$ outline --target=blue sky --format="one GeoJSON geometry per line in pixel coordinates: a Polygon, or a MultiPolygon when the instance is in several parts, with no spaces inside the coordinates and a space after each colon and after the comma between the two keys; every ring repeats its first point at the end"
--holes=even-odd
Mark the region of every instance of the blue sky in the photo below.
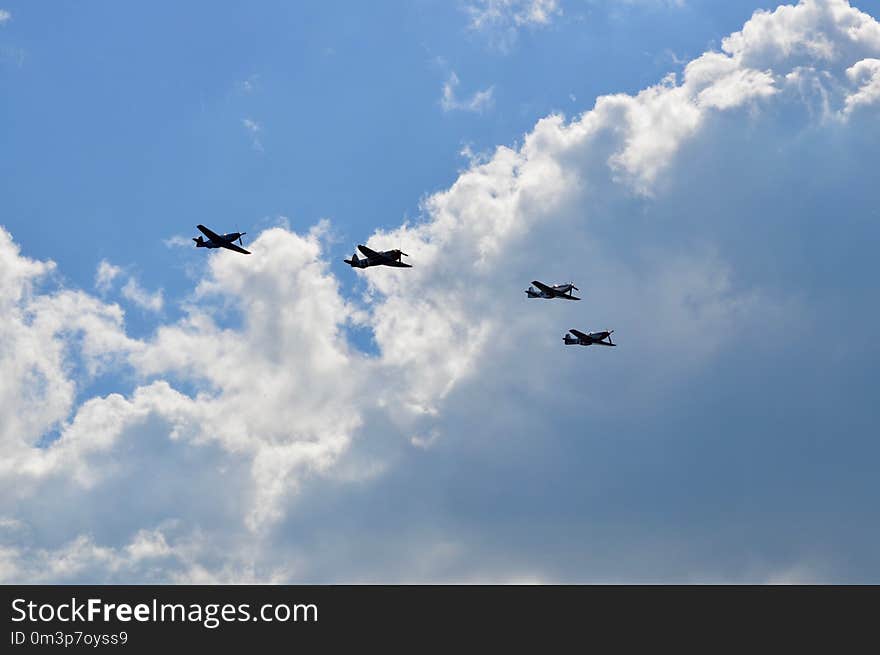
{"type": "Polygon", "coordinates": [[[685,582],[877,581],[876,422],[877,313],[873,250],[878,238],[874,166],[880,139],[880,13],[875,3],[814,0],[783,8],[751,2],[540,0],[321,3],[0,3],[0,227],[0,286],[4,299],[0,439],[9,456],[0,470],[0,579],[21,581],[560,582],[618,581],[685,582]],[[411,271],[352,271],[340,261],[368,238],[375,247],[401,245],[416,266],[411,271]],[[246,230],[249,258],[191,248],[197,222],[221,231],[246,230]],[[577,283],[585,300],[575,303],[525,301],[522,291],[533,278],[577,283]],[[560,336],[568,328],[617,330],[618,349],[564,348],[560,336]],[[102,261],[107,283],[95,285],[102,261]]]}
{"type": "Polygon", "coordinates": [[[328,216],[340,234],[339,255],[377,227],[392,227],[419,214],[419,198],[451,184],[465,163],[459,153],[466,144],[477,153],[518,141],[540,118],[552,112],[580,113],[602,93],[637,91],[682,66],[675,63],[701,52],[741,24],[754,8],[753,2],[724,3],[724,7],[606,6],[602,3],[574,3],[560,23],[523,30],[509,52],[493,47],[492,35],[470,29],[463,4],[421,1],[360,6],[356,3],[262,3],[246,10],[209,3],[125,5],[106,1],[60,7],[42,3],[7,3],[13,17],[0,34],[7,55],[0,70],[7,93],[2,109],[5,128],[2,162],[5,224],[32,256],[54,259],[75,285],[88,287],[99,259],[124,260],[149,288],[162,287],[170,294],[185,292],[190,282],[181,273],[181,253],[164,247],[163,239],[176,234],[189,236],[198,221],[224,229],[251,230],[284,215],[299,229],[328,216]],[[461,96],[494,86],[494,107],[484,112],[442,111],[441,89],[452,71],[459,75],[461,96]],[[242,122],[247,118],[260,126],[260,152],[242,122]],[[120,245],[136,243],[120,257],[120,245]]]}

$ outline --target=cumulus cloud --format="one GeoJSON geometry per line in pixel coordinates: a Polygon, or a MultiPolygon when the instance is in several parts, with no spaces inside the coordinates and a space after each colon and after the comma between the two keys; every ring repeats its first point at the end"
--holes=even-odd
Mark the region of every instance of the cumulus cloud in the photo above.
{"type": "Polygon", "coordinates": [[[443,91],[441,101],[441,106],[445,112],[456,110],[460,110],[480,113],[486,110],[492,106],[493,102],[494,87],[490,87],[484,90],[477,91],[469,98],[460,99],[456,97],[456,90],[460,83],[459,77],[453,71],[443,86],[443,91]]]}
{"type": "MultiPolygon", "coordinates": [[[[842,292],[814,290],[811,298],[785,284],[776,250],[818,233],[827,249],[833,232],[791,190],[809,178],[812,205],[831,202],[843,189],[861,203],[874,186],[841,148],[830,163],[826,138],[867,140],[872,157],[880,134],[871,130],[874,64],[880,52],[873,19],[840,0],[816,1],[756,14],[740,31],[686,66],[681,80],[671,76],[636,94],[606,95],[573,120],[556,114],[539,121],[517,148],[503,147],[471,164],[450,187],[425,199],[420,220],[374,234],[367,243],[377,249],[400,247],[418,264],[410,270],[345,271],[363,280],[363,299],[346,299],[329,265],[326,222],[301,235],[281,226],[265,230],[251,243],[251,258],[209,253],[207,271],[194,289],[181,317],[140,340],[129,337],[119,306],[53,282],[54,263],[31,260],[0,230],[0,306],[4,313],[0,357],[0,442],[0,576],[9,581],[177,581],[774,580],[810,561],[811,580],[841,569],[822,554],[797,552],[804,532],[779,547],[755,526],[789,520],[778,488],[744,519],[740,507],[765,480],[740,448],[802,451],[761,427],[786,420],[780,413],[743,425],[756,386],[772,391],[786,344],[816,344],[797,327],[818,317],[842,292]],[[574,278],[586,299],[578,304],[528,302],[520,291],[535,277],[551,282],[574,278]],[[619,349],[566,349],[560,338],[570,328],[616,328],[619,349]],[[132,387],[102,396],[82,396],[90,380],[112,369],[132,387]],[[361,353],[346,336],[351,327],[371,329],[376,353],[361,353]],[[719,416],[697,422],[695,403],[718,407],[719,416]],[[714,442],[724,461],[692,460],[714,442]],[[811,110],[820,99],[834,120],[811,110]],[[717,496],[710,512],[702,499],[712,490],[717,496]]],[[[835,391],[834,360],[872,361],[863,350],[839,350],[826,362],[822,400],[835,391]]],[[[772,471],[802,495],[812,492],[780,465],[772,471]]],[[[817,279],[835,280],[832,268],[817,279]]],[[[802,281],[808,268],[789,274],[802,281]]]]}
{"type": "Polygon", "coordinates": [[[38,287],[56,267],[53,262],[37,262],[22,256],[7,231],[0,231],[0,282],[4,291],[3,349],[0,353],[0,368],[4,373],[0,387],[0,398],[6,410],[0,425],[0,440],[6,453],[0,469],[4,477],[15,470],[20,474],[26,471],[40,472],[52,464],[44,451],[35,447],[47,433],[63,424],[73,410],[77,385],[71,375],[79,369],[80,383],[118,362],[117,356],[130,348],[130,340],[124,335],[122,310],[117,306],[105,303],[83,292],[63,289],[50,293],[39,293],[38,287]]]}
{"type": "Polygon", "coordinates": [[[846,69],[846,74],[849,81],[858,89],[846,97],[843,113],[848,115],[860,107],[873,105],[880,101],[880,59],[872,58],[865,58],[846,69]]]}
{"type": "Polygon", "coordinates": [[[0,9],[0,25],[4,25],[12,19],[12,15],[9,11],[4,9],[0,9]]]}

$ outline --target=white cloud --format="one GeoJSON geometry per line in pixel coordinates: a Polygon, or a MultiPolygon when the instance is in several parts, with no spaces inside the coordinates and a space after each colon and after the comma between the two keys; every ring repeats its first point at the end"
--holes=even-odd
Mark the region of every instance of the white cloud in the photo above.
{"type": "Polygon", "coordinates": [[[846,69],[846,76],[859,89],[846,97],[843,113],[849,115],[859,107],[874,105],[880,101],[880,59],[872,58],[866,58],[846,69]]]}
{"type": "MultiPolygon", "coordinates": [[[[10,535],[0,545],[0,577],[8,581],[156,581],[549,580],[600,577],[584,568],[571,576],[548,557],[527,559],[500,526],[497,535],[478,517],[440,516],[453,491],[415,503],[420,480],[400,469],[428,460],[439,470],[446,441],[460,446],[446,484],[458,493],[458,466],[468,450],[484,446],[491,479],[519,447],[527,460],[539,455],[568,405],[585,421],[623,415],[647,425],[660,418],[687,380],[742,346],[743,336],[779,332],[801,322],[797,300],[744,280],[744,266],[720,245],[715,212],[741,204],[753,189],[723,166],[732,161],[783,157],[796,139],[777,127],[798,122],[816,131],[829,126],[803,117],[811,99],[790,75],[813,69],[836,116],[835,130],[859,129],[851,105],[871,111],[874,78],[872,26],[843,2],[827,1],[762,15],[725,41],[725,51],[706,53],[686,66],[682,79],[669,77],[637,94],[605,96],[572,121],[556,115],[541,120],[517,148],[500,147],[490,156],[474,160],[451,187],[424,200],[422,220],[371,236],[373,248],[402,247],[417,266],[408,270],[345,271],[367,284],[365,302],[347,301],[328,263],[326,223],[300,235],[280,226],[265,230],[253,241],[251,258],[208,253],[207,272],[192,293],[181,320],[163,324],[145,340],[127,336],[121,308],[79,291],[48,287],[55,264],[24,258],[8,233],[0,229],[0,371],[0,445],[0,515],[10,535]],[[520,292],[533,276],[575,280],[587,295],[579,306],[529,303],[520,292]],[[565,349],[560,336],[569,327],[618,329],[619,349],[565,349]],[[90,380],[107,369],[132,383],[124,392],[81,398],[90,380]],[[346,337],[349,327],[371,327],[377,353],[359,353],[346,337]],[[717,169],[720,181],[708,197],[692,180],[717,169]],[[360,502],[393,475],[403,475],[401,486],[360,502]],[[363,512],[383,512],[392,497],[392,513],[375,522],[363,512]],[[352,505],[341,518],[332,500],[341,496],[352,505]]],[[[655,576],[671,575],[667,553],[699,553],[701,539],[683,545],[670,536],[666,552],[649,541],[611,551],[633,563],[633,577],[653,564],[655,576]]],[[[787,154],[794,180],[816,161],[787,154]]],[[[744,577],[795,569],[774,562],[744,577]]],[[[584,433],[586,442],[608,437],[584,433]]]]}
{"type": "Polygon", "coordinates": [[[242,118],[242,124],[251,138],[252,149],[262,152],[264,149],[260,136],[263,130],[262,125],[250,118],[242,118]]]}
{"type": "Polygon", "coordinates": [[[0,9],[0,25],[4,25],[12,19],[12,15],[9,11],[4,9],[0,9]]]}
{"type": "MultiPolygon", "coordinates": [[[[103,259],[99,263],[95,277],[95,289],[102,294],[107,294],[111,289],[115,280],[122,275],[126,276],[127,280],[120,290],[121,296],[143,309],[156,312],[160,312],[164,304],[164,295],[162,290],[151,293],[142,287],[135,277],[124,273],[122,268],[103,259]]],[[[170,245],[173,238],[166,241],[166,245],[170,245]]],[[[175,241],[174,245],[178,245],[175,241]]]]}
{"type": "Polygon", "coordinates": [[[502,52],[510,50],[517,40],[519,31],[524,28],[534,28],[549,25],[554,18],[562,13],[558,0],[477,0],[464,7],[470,18],[469,27],[488,36],[491,45],[502,52]]]}
{"type": "Polygon", "coordinates": [[[179,247],[183,247],[192,248],[192,238],[181,235],[174,235],[163,240],[163,242],[166,246],[170,248],[179,247]]]}
{"type": "MultiPolygon", "coordinates": [[[[584,2],[564,2],[560,0],[471,0],[464,5],[464,9],[469,18],[468,28],[482,35],[487,39],[491,47],[503,53],[511,50],[515,45],[522,30],[527,29],[533,30],[547,27],[564,14],[563,4],[576,10],[584,2]]],[[[674,8],[685,7],[685,0],[614,0],[618,4],[641,6],[660,6],[674,8]]],[[[602,4],[607,0],[598,0],[602,4]]],[[[597,0],[586,0],[595,3],[597,0]]]]}
{"type": "Polygon", "coordinates": [[[14,471],[20,474],[38,473],[52,466],[51,458],[43,451],[34,447],[44,435],[56,427],[60,427],[73,409],[77,386],[110,366],[117,365],[119,354],[130,349],[132,342],[124,335],[122,311],[118,306],[104,303],[82,292],[63,289],[53,293],[37,293],[37,288],[55,268],[53,262],[38,262],[22,257],[7,231],[0,230],[0,285],[4,292],[1,303],[5,319],[0,330],[4,347],[0,352],[0,404],[7,409],[0,420],[0,441],[6,454],[0,468],[0,479],[14,471]],[[79,381],[71,378],[74,367],[82,368],[79,381]]]}
{"type": "Polygon", "coordinates": [[[740,66],[761,70],[771,67],[791,69],[800,65],[825,65],[836,69],[839,62],[854,59],[858,53],[875,52],[880,48],[880,24],[869,15],[850,6],[846,0],[805,0],[797,5],[783,5],[772,11],[757,11],[741,30],[723,39],[722,47],[740,66]]]}
{"type": "Polygon", "coordinates": [[[443,86],[443,91],[441,101],[441,106],[445,112],[456,110],[460,110],[480,113],[490,108],[493,103],[494,87],[490,87],[486,89],[475,92],[470,98],[460,99],[456,98],[456,90],[460,83],[459,77],[453,71],[443,86]]]}
{"type": "Polygon", "coordinates": [[[155,292],[151,293],[145,290],[134,277],[130,277],[121,290],[121,295],[143,309],[155,312],[160,312],[164,304],[164,295],[161,289],[155,292]]]}
{"type": "Polygon", "coordinates": [[[549,23],[553,17],[561,12],[558,1],[554,0],[478,0],[465,8],[471,19],[471,28],[480,29],[500,24],[504,25],[511,24],[516,26],[531,25],[543,25],[549,23]]]}
{"type": "Polygon", "coordinates": [[[110,290],[113,282],[123,269],[102,259],[99,264],[96,272],[95,281],[95,287],[99,292],[104,293],[110,290]]]}

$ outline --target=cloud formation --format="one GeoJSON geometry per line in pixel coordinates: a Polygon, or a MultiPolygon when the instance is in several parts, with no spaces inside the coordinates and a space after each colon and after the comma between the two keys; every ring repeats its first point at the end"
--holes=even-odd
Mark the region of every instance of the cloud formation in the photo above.
{"type": "Polygon", "coordinates": [[[144,289],[135,278],[130,277],[121,290],[121,295],[142,309],[154,312],[160,312],[164,304],[164,295],[161,289],[155,292],[151,293],[144,289]]]}
{"type": "Polygon", "coordinates": [[[534,24],[540,25],[549,23],[553,16],[561,13],[558,0],[478,0],[465,8],[471,18],[471,28],[480,29],[499,24],[519,26],[534,24]]]}
{"type": "Polygon", "coordinates": [[[443,91],[441,99],[441,106],[445,112],[456,110],[460,110],[480,113],[492,107],[493,101],[494,87],[490,87],[484,90],[477,91],[469,98],[460,99],[456,97],[456,90],[461,82],[455,72],[452,72],[443,86],[443,91]]]}
{"type": "MultiPolygon", "coordinates": [[[[876,64],[880,51],[880,24],[841,0],[811,0],[755,15],[721,47],[687,63],[681,81],[672,75],[639,93],[600,96],[593,108],[570,120],[557,114],[541,120],[516,148],[503,146],[462,173],[451,187],[425,199],[420,220],[372,235],[370,248],[400,247],[411,255],[414,269],[350,271],[363,279],[363,299],[345,298],[329,266],[326,222],[301,235],[279,226],[263,231],[249,246],[251,258],[213,252],[180,320],[165,323],[144,340],[128,336],[121,307],[57,282],[54,263],[28,259],[5,230],[0,230],[0,302],[3,310],[0,397],[0,439],[6,454],[0,466],[0,578],[9,581],[289,581],[740,580],[816,579],[848,573],[827,549],[801,550],[802,537],[779,545],[754,527],[789,515],[778,490],[744,519],[715,481],[727,477],[741,501],[767,481],[738,459],[756,431],[765,449],[775,445],[760,427],[787,420],[771,415],[756,425],[740,425],[757,366],[766,388],[788,361],[801,361],[801,351],[776,352],[754,335],[783,335],[790,344],[814,344],[797,326],[824,314],[842,291],[804,293],[786,282],[773,249],[790,242],[812,214],[790,191],[798,180],[813,179],[811,206],[825,206],[844,190],[861,203],[873,186],[853,159],[876,150],[876,64]],[[584,290],[583,308],[525,300],[521,291],[534,276],[549,282],[572,279],[584,290]],[[562,347],[561,334],[570,328],[615,328],[621,348],[597,351],[562,347]],[[87,397],[88,384],[109,370],[131,383],[117,393],[87,397]],[[698,438],[719,441],[727,466],[688,460],[706,447],[698,438]],[[347,338],[349,328],[371,329],[376,354],[361,353],[347,338]],[[863,151],[840,147],[829,172],[827,139],[867,143],[863,151]],[[699,423],[691,403],[719,406],[717,423],[699,423]],[[699,505],[711,489],[724,511],[699,505]],[[737,542],[742,532],[755,539],[750,551],[737,542]],[[648,501],[633,490],[651,483],[648,501]]],[[[873,352],[839,350],[824,371],[833,382],[835,360],[875,361],[873,352]]]]}
{"type": "MultiPolygon", "coordinates": [[[[143,288],[134,276],[126,274],[122,268],[102,259],[97,268],[95,278],[95,289],[102,295],[106,295],[112,288],[116,280],[121,276],[127,277],[127,281],[120,289],[121,296],[142,309],[154,312],[160,312],[164,305],[164,294],[162,288],[152,293],[143,288]]],[[[166,240],[166,244],[174,239],[166,240]]],[[[175,241],[174,245],[178,245],[175,241]]]]}
{"type": "Polygon", "coordinates": [[[95,287],[99,292],[104,293],[110,290],[114,281],[122,271],[121,267],[112,264],[103,258],[99,263],[95,277],[95,287]]]}
{"type": "Polygon", "coordinates": [[[470,19],[469,29],[488,35],[490,44],[502,52],[510,50],[516,42],[520,30],[524,28],[534,28],[548,25],[557,16],[563,14],[558,0],[477,0],[464,7],[470,19]]]}

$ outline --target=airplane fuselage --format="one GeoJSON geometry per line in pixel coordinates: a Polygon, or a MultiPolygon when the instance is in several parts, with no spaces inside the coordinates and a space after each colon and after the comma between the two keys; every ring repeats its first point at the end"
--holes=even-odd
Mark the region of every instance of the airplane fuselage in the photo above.
{"type": "Polygon", "coordinates": [[[578,345],[587,346],[595,344],[610,346],[616,346],[610,341],[610,336],[613,331],[604,331],[592,332],[585,335],[586,338],[583,337],[573,336],[569,334],[564,335],[564,343],[567,345],[578,345]]]}
{"type": "Polygon", "coordinates": [[[353,263],[350,265],[361,268],[366,268],[374,266],[403,267],[407,268],[411,266],[399,261],[389,261],[385,259],[360,259],[357,263],[353,263]]]}
{"type": "MultiPolygon", "coordinates": [[[[200,236],[193,239],[197,247],[212,248],[219,248],[224,247],[223,244],[218,243],[211,239],[206,239],[200,236]]],[[[240,238],[243,233],[236,233],[223,234],[218,236],[226,243],[232,243],[240,238]]]]}
{"type": "Polygon", "coordinates": [[[558,298],[575,299],[571,293],[577,288],[570,282],[565,284],[548,285],[552,292],[542,289],[537,289],[531,285],[525,292],[529,298],[551,299],[558,298]]]}
{"type": "Polygon", "coordinates": [[[364,256],[363,258],[359,258],[355,252],[350,259],[345,259],[344,262],[355,268],[366,268],[374,266],[385,266],[407,268],[412,266],[401,261],[403,253],[399,250],[392,250],[379,253],[375,255],[364,256]]]}
{"type": "Polygon", "coordinates": [[[375,258],[358,258],[355,256],[350,260],[345,260],[350,266],[360,268],[367,268],[372,266],[387,265],[393,266],[397,262],[389,262],[388,260],[375,258]]]}

